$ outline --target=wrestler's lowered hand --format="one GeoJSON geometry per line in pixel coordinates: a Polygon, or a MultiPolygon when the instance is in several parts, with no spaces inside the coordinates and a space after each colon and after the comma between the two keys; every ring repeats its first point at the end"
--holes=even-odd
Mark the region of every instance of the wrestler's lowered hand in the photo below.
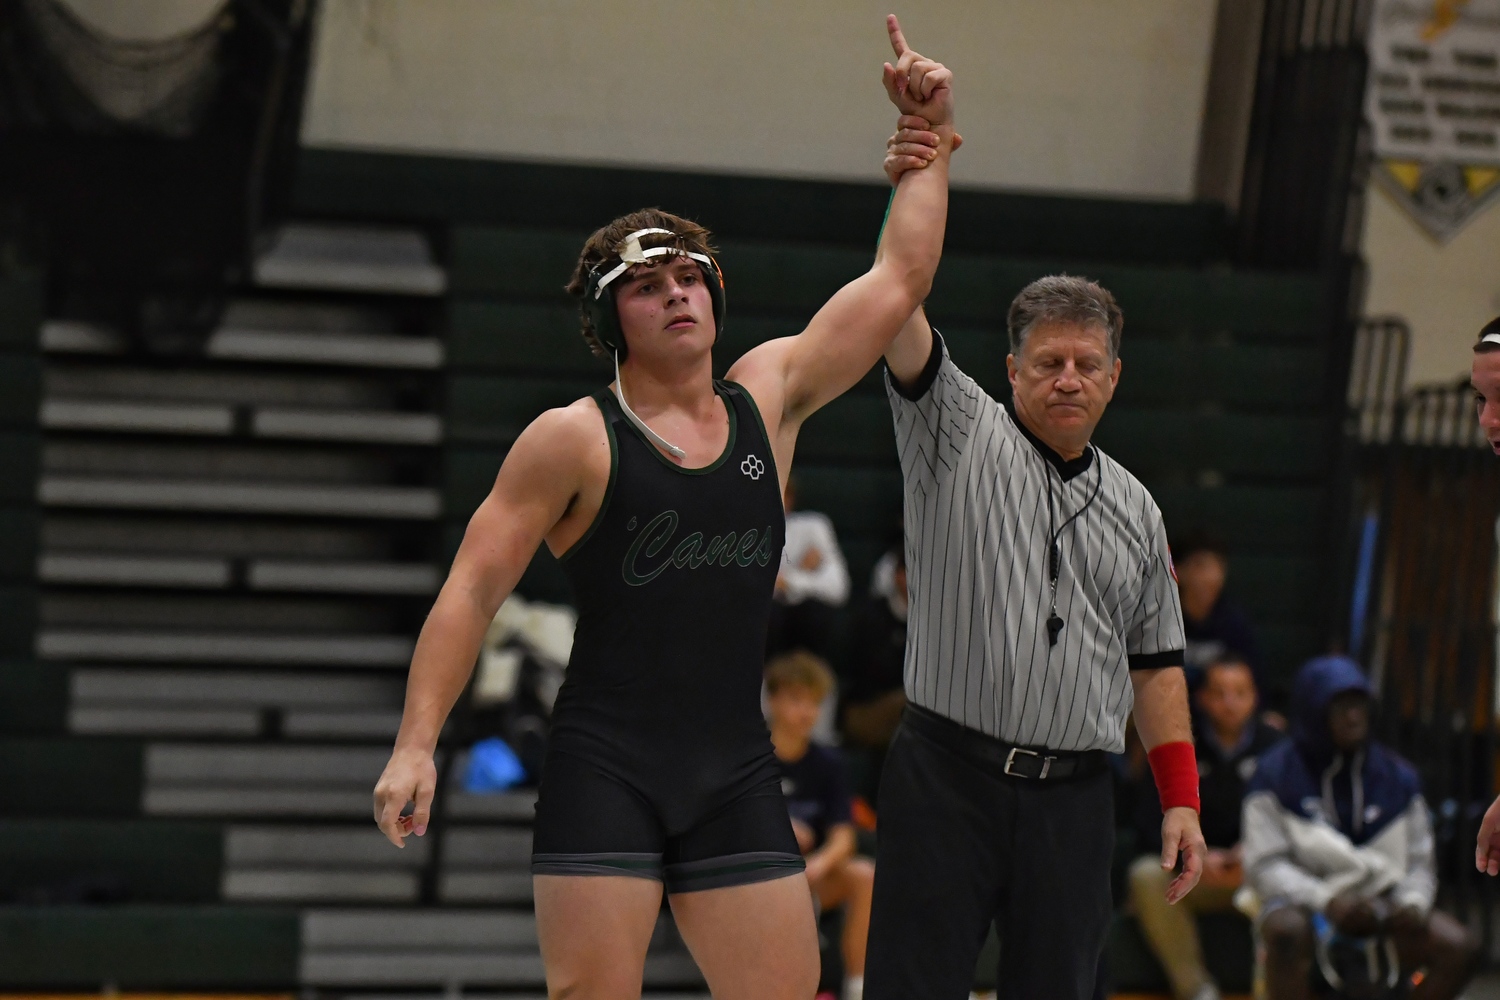
{"type": "Polygon", "coordinates": [[[437,773],[431,751],[397,746],[374,789],[374,819],[382,832],[396,847],[404,847],[404,839],[411,834],[422,836],[426,832],[436,787],[437,773]],[[408,804],[413,806],[411,814],[403,815],[408,804]]]}
{"type": "Polygon", "coordinates": [[[1169,885],[1166,894],[1167,901],[1171,904],[1177,903],[1197,885],[1203,871],[1207,849],[1201,830],[1198,812],[1191,807],[1175,807],[1165,811],[1162,826],[1162,845],[1161,864],[1163,869],[1169,871],[1177,867],[1180,857],[1182,870],[1169,885]]]}
{"type": "Polygon", "coordinates": [[[883,81],[889,97],[903,115],[912,115],[924,118],[934,127],[953,127],[952,72],[942,64],[921,56],[908,46],[895,15],[888,15],[887,29],[896,60],[895,64],[887,63],[883,65],[883,81]]]}

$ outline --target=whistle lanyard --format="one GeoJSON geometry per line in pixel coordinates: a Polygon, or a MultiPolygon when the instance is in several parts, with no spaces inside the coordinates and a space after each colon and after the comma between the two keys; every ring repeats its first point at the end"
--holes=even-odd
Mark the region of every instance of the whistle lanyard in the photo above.
{"type": "Polygon", "coordinates": [[[1050,609],[1046,624],[1050,646],[1055,647],[1065,622],[1057,615],[1057,591],[1061,562],[1060,539],[1063,532],[1092,505],[1099,493],[1102,483],[1102,464],[1095,455],[1094,464],[1097,470],[1095,487],[1083,505],[1060,526],[1055,526],[1055,512],[1052,485],[1052,464],[1043,458],[1044,474],[1046,478],[1049,516],[1048,557],[1050,597],[1050,609]]]}

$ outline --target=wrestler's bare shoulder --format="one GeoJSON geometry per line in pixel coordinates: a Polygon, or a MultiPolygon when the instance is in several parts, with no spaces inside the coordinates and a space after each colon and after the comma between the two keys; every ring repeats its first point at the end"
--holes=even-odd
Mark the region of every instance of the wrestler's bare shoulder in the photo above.
{"type": "Polygon", "coordinates": [[[610,452],[607,431],[598,404],[590,397],[585,397],[566,406],[549,409],[537,416],[517,438],[506,459],[507,466],[514,463],[524,466],[529,474],[551,475],[559,484],[570,483],[574,492],[601,470],[606,480],[609,472],[610,452]]]}

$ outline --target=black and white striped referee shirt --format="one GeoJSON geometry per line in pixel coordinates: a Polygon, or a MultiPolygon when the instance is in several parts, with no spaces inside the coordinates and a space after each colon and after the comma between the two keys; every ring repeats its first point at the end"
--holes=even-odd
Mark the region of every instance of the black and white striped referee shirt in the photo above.
{"type": "Polygon", "coordinates": [[[1140,481],[1092,445],[1077,459],[1067,462],[1034,436],[953,363],[936,331],[932,356],[914,385],[903,389],[886,373],[905,488],[904,508],[910,604],[904,678],[909,701],[974,729],[1016,744],[1068,751],[1123,751],[1126,720],[1134,702],[1129,670],[1181,665],[1184,637],[1179,598],[1160,510],[1140,481]],[[1050,644],[1046,623],[1050,612],[1049,533],[1056,529],[1060,548],[1055,614],[1064,622],[1055,646],[1050,644]]]}

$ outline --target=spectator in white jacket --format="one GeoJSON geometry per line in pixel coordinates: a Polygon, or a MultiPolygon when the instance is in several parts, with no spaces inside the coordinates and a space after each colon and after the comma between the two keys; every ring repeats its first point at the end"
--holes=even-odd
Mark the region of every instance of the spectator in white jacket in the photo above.
{"type": "Polygon", "coordinates": [[[1309,661],[1299,672],[1294,687],[1292,737],[1263,754],[1247,789],[1243,810],[1243,849],[1249,908],[1258,910],[1267,992],[1274,1000],[1302,1000],[1325,988],[1317,957],[1318,937],[1387,938],[1394,942],[1405,981],[1422,972],[1413,1000],[1449,1000],[1457,996],[1473,973],[1480,952],[1471,934],[1452,917],[1432,909],[1437,889],[1432,822],[1414,767],[1371,737],[1371,687],[1358,665],[1346,657],[1330,656],[1309,661]]]}
{"type": "Polygon", "coordinates": [[[784,495],[786,514],[786,539],[776,586],[768,637],[768,656],[796,649],[807,650],[826,660],[830,659],[836,610],[847,602],[850,590],[850,575],[832,523],[824,513],[796,509],[796,480],[794,475],[788,481],[784,495]]]}

